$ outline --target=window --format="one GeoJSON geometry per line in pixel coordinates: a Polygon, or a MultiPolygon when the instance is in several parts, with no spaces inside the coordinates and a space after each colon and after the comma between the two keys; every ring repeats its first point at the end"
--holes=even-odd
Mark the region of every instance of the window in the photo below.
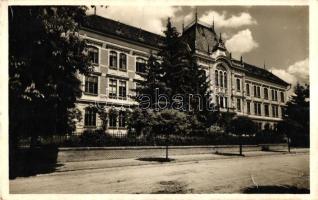
{"type": "Polygon", "coordinates": [[[249,96],[250,96],[250,89],[249,84],[246,84],[246,95],[249,96]]]}
{"type": "Polygon", "coordinates": [[[88,55],[90,60],[92,64],[94,64],[98,65],[99,61],[99,52],[98,48],[94,47],[93,48],[92,46],[88,48],[88,55]]]}
{"type": "Polygon", "coordinates": [[[280,92],[281,102],[285,102],[284,93],[285,92],[280,92]]]}
{"type": "Polygon", "coordinates": [[[136,95],[137,97],[140,96],[140,91],[142,87],[141,83],[137,82],[135,83],[136,95]]]}
{"type": "Polygon", "coordinates": [[[278,116],[278,106],[276,105],[272,105],[272,116],[277,118],[278,116]]]}
{"type": "Polygon", "coordinates": [[[223,97],[220,97],[220,107],[223,108],[224,108],[224,106],[223,97]]]}
{"type": "Polygon", "coordinates": [[[122,70],[126,71],[127,67],[127,58],[126,54],[122,53],[120,53],[119,68],[121,70],[122,70]]]}
{"type": "Polygon", "coordinates": [[[119,128],[125,128],[126,126],[126,113],[122,111],[120,112],[119,113],[119,128]]]}
{"type": "Polygon", "coordinates": [[[261,94],[260,90],[260,86],[257,86],[257,97],[260,98],[260,92],[261,94]]]}
{"type": "Polygon", "coordinates": [[[117,80],[115,79],[110,79],[109,82],[109,97],[112,98],[117,98],[117,80]]]}
{"type": "Polygon", "coordinates": [[[241,109],[241,99],[237,99],[237,111],[239,111],[240,113],[241,109]]]}
{"type": "Polygon", "coordinates": [[[86,108],[85,110],[84,123],[85,126],[95,127],[96,125],[96,113],[94,109],[90,108],[86,108]]]}
{"type": "Polygon", "coordinates": [[[137,58],[136,61],[136,72],[139,73],[145,73],[146,71],[146,60],[142,58],[137,58]]]}
{"type": "Polygon", "coordinates": [[[237,91],[241,91],[241,86],[240,79],[236,79],[236,83],[237,91]]]}
{"type": "Polygon", "coordinates": [[[257,87],[258,86],[254,85],[254,97],[257,97],[257,87]]]}
{"type": "Polygon", "coordinates": [[[109,127],[113,128],[117,127],[117,117],[116,113],[110,113],[109,116],[109,127]]]}
{"type": "Polygon", "coordinates": [[[85,93],[92,94],[96,94],[97,96],[98,92],[98,77],[94,76],[86,76],[85,79],[85,93]]]}
{"type": "Polygon", "coordinates": [[[117,69],[117,52],[113,51],[110,51],[110,57],[109,55],[110,64],[110,68],[117,69]]]}
{"type": "Polygon", "coordinates": [[[119,98],[125,99],[126,97],[126,81],[119,81],[119,98]]]}
{"type": "Polygon", "coordinates": [[[275,101],[279,100],[278,99],[277,91],[276,89],[274,95],[275,93],[275,101]]]}
{"type": "Polygon", "coordinates": [[[218,83],[218,72],[219,71],[215,70],[215,82],[216,86],[220,85],[218,83]]]}
{"type": "Polygon", "coordinates": [[[220,79],[220,87],[223,87],[223,72],[221,71],[219,71],[220,79]]]}
{"type": "Polygon", "coordinates": [[[227,108],[228,106],[228,102],[227,97],[224,97],[225,103],[224,102],[224,107],[227,108]]]}
{"type": "Polygon", "coordinates": [[[261,103],[255,102],[254,103],[254,113],[255,115],[259,115],[260,117],[261,113],[261,103]]]}
{"type": "Polygon", "coordinates": [[[268,89],[266,88],[264,88],[264,99],[268,99],[268,89]]]}
{"type": "Polygon", "coordinates": [[[219,103],[219,96],[216,95],[216,104],[218,107],[219,103]]]}
{"type": "Polygon", "coordinates": [[[224,87],[227,88],[227,74],[228,73],[224,72],[224,87]]]}
{"type": "Polygon", "coordinates": [[[247,101],[247,114],[250,114],[250,110],[251,112],[250,107],[250,103],[251,102],[247,101]]]}
{"type": "Polygon", "coordinates": [[[264,105],[265,116],[269,116],[269,105],[267,104],[264,105]]]}

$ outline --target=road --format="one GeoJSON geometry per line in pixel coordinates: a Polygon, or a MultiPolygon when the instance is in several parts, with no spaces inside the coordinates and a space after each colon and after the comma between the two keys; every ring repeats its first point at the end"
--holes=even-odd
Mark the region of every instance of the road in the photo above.
{"type": "Polygon", "coordinates": [[[116,167],[97,169],[69,171],[23,178],[19,178],[10,181],[10,193],[81,193],[169,193],[241,193],[244,188],[255,186],[273,186],[286,185],[299,187],[309,189],[309,153],[300,153],[298,154],[281,154],[252,157],[235,157],[227,159],[193,161],[187,162],[159,163],[137,166],[116,167]]]}

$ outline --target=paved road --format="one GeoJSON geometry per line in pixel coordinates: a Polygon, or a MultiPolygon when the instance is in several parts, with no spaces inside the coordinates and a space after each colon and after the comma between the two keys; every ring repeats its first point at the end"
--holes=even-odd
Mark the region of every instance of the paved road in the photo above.
{"type": "Polygon", "coordinates": [[[147,165],[119,167],[62,172],[25,178],[20,178],[10,181],[10,193],[115,193],[240,193],[243,189],[254,185],[263,186],[268,186],[289,185],[309,189],[309,157],[308,153],[299,153],[297,154],[281,154],[252,157],[234,157],[230,159],[208,160],[168,163],[159,163],[147,165]]]}

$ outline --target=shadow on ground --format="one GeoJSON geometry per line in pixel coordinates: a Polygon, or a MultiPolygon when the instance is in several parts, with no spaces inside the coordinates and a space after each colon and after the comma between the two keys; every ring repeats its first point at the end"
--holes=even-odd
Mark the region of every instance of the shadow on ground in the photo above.
{"type": "Polygon", "coordinates": [[[145,157],[143,158],[138,158],[135,160],[143,161],[158,162],[162,163],[165,162],[170,162],[175,160],[176,159],[167,158],[169,159],[158,157],[145,157]]]}
{"type": "Polygon", "coordinates": [[[216,155],[231,156],[244,156],[242,157],[246,156],[243,154],[241,155],[237,153],[225,153],[219,152],[215,152],[216,155]]]}
{"type": "Polygon", "coordinates": [[[253,186],[254,187],[245,188],[242,192],[246,194],[309,194],[310,192],[310,190],[305,188],[300,188],[293,186],[284,185],[280,186],[257,186],[259,187],[253,186]]]}
{"type": "Polygon", "coordinates": [[[10,155],[10,166],[9,171],[10,179],[14,179],[17,177],[24,177],[33,176],[39,174],[43,174],[55,172],[58,167],[63,166],[63,164],[58,164],[57,162],[58,152],[58,148],[55,146],[40,146],[42,147],[37,147],[33,149],[21,149],[17,150],[14,154],[10,155]]]}

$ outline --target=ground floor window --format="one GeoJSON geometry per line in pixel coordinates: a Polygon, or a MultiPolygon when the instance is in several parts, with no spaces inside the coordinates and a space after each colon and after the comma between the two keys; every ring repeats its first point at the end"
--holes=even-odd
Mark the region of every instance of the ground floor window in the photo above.
{"type": "Polygon", "coordinates": [[[85,110],[84,123],[85,126],[95,127],[96,125],[96,111],[94,109],[90,108],[86,108],[85,110]]]}
{"type": "Polygon", "coordinates": [[[125,128],[126,126],[126,113],[124,112],[120,112],[119,115],[119,128],[125,128]]]}

